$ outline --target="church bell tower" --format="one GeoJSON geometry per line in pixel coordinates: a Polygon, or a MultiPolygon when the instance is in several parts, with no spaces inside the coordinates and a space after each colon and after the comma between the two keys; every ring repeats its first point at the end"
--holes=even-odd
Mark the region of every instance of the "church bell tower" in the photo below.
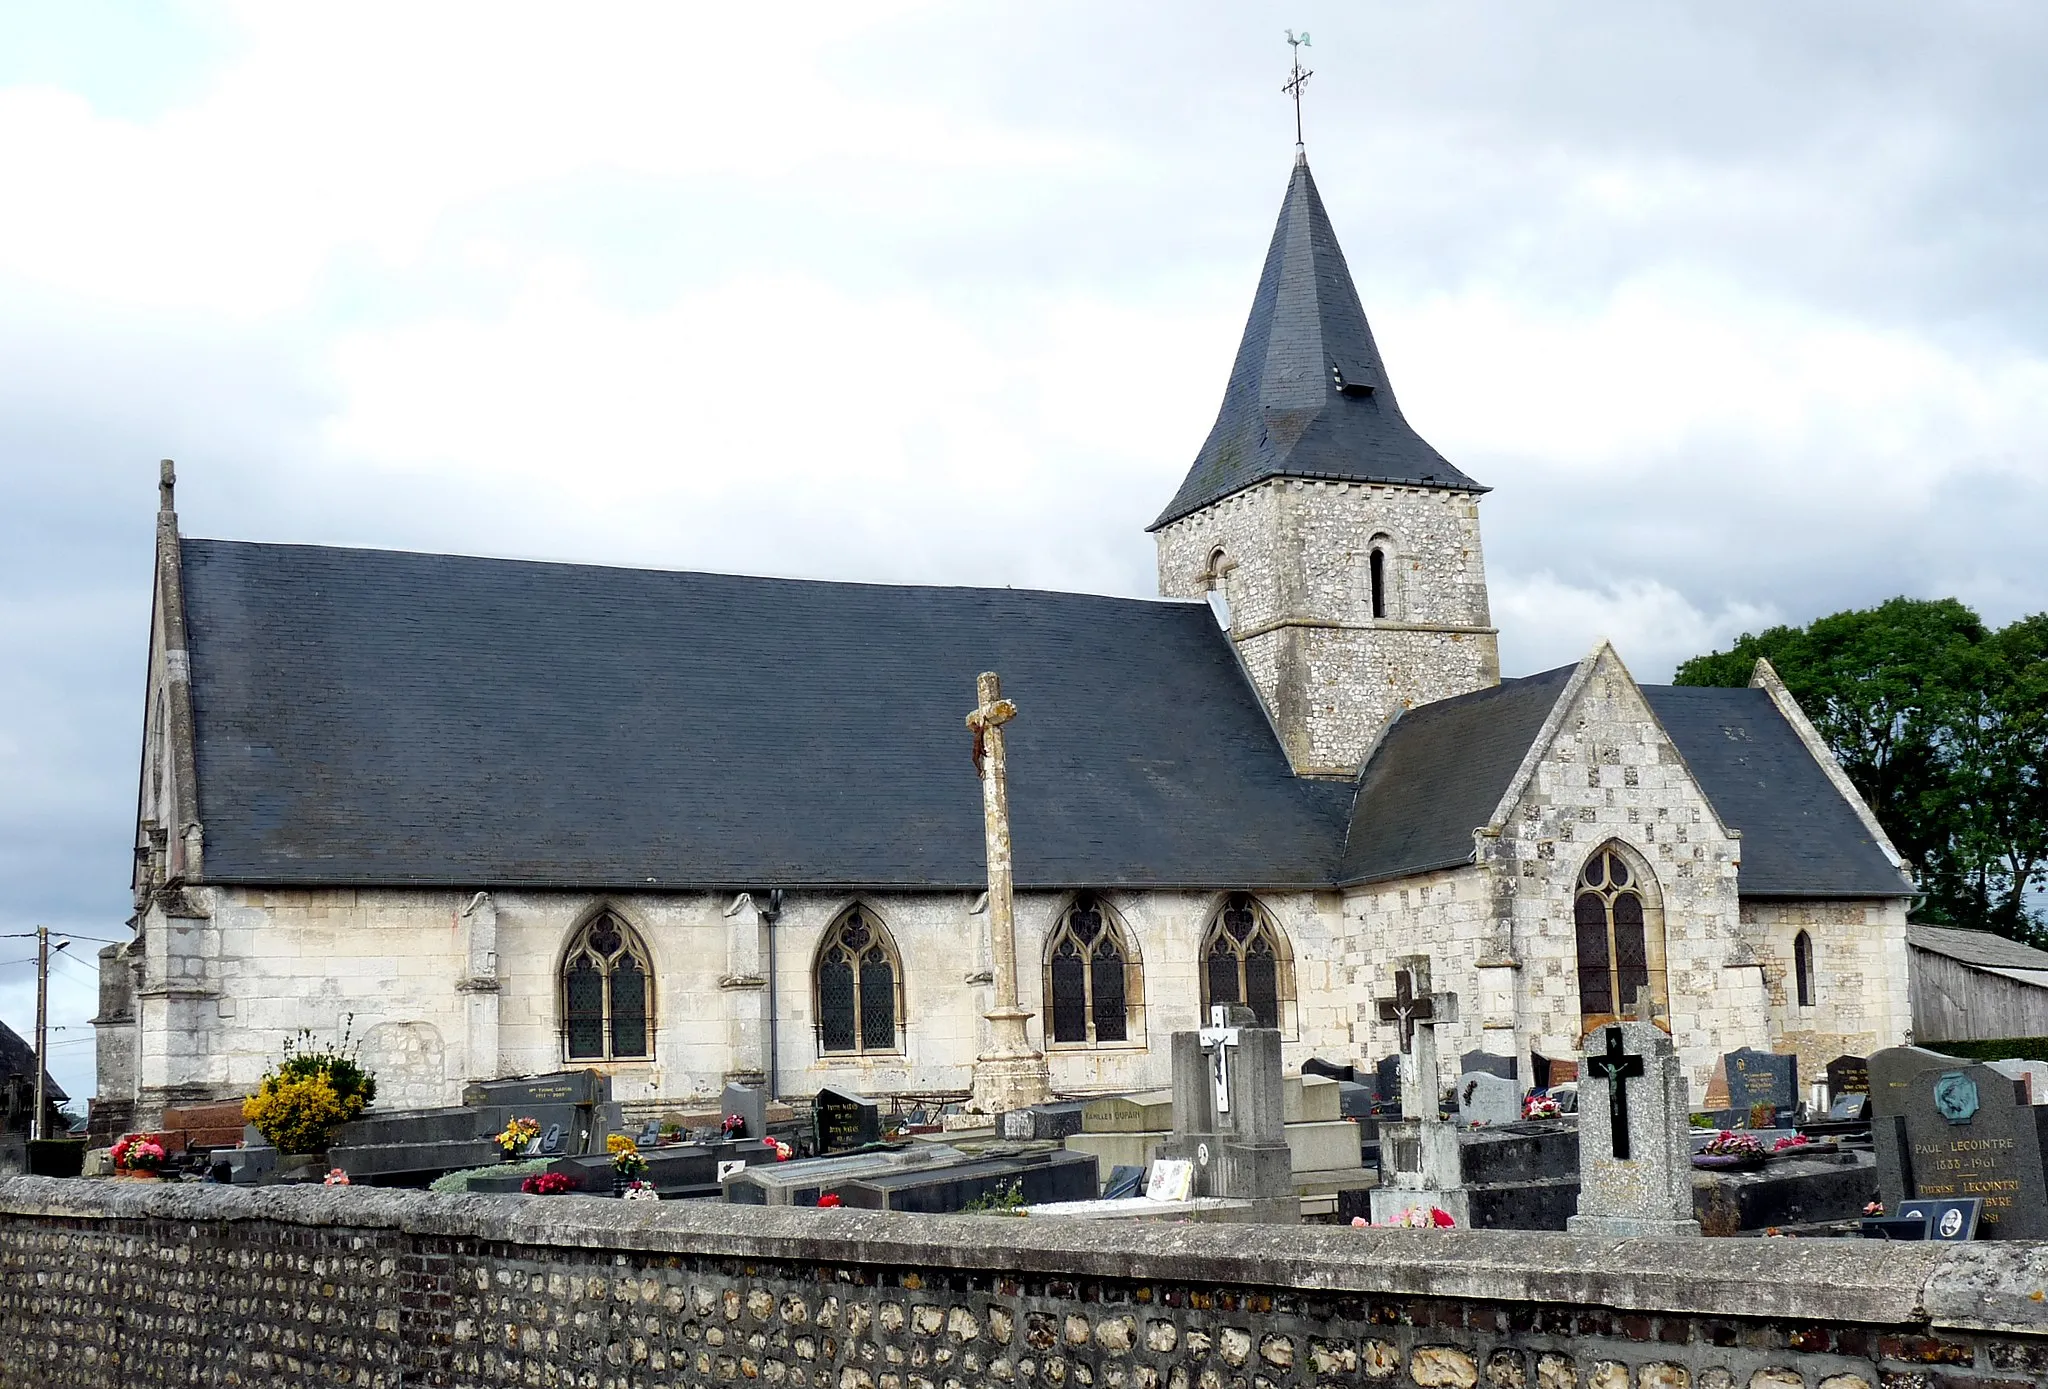
{"type": "Polygon", "coordinates": [[[1485,488],[1459,471],[1419,436],[1402,415],[1304,154],[1299,152],[1217,420],[1176,495],[1154,523],[1162,597],[1211,599],[1270,714],[1297,775],[1353,776],[1384,725],[1399,709],[1499,683],[1497,632],[1490,622],[1477,507],[1485,488]]]}

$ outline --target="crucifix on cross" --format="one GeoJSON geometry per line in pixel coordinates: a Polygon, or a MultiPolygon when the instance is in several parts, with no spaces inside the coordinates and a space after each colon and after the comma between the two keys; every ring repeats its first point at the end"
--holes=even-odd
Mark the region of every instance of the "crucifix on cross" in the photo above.
{"type": "Polygon", "coordinates": [[[1418,997],[1415,992],[1412,970],[1400,969],[1395,972],[1395,995],[1391,998],[1378,1000],[1378,1016],[1381,1021],[1396,1024],[1401,1052],[1411,1051],[1417,1023],[1433,1022],[1435,1015],[1434,1000],[1429,997],[1418,997]]]}
{"type": "Polygon", "coordinates": [[[1625,1083],[1628,1079],[1644,1077],[1644,1057],[1627,1053],[1621,1027],[1605,1027],[1605,1049],[1603,1053],[1587,1055],[1586,1065],[1590,1074],[1608,1082],[1611,1134],[1611,1149],[1613,1157],[1621,1161],[1632,1157],[1625,1083]]]}

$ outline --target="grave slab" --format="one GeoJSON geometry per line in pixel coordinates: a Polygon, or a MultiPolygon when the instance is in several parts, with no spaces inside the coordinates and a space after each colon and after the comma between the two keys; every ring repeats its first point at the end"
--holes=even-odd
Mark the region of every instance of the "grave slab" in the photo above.
{"type": "Polygon", "coordinates": [[[845,1207],[940,1214],[958,1212],[978,1200],[1000,1199],[1013,1188],[1027,1204],[1095,1199],[1100,1190],[1096,1161],[1088,1155],[1057,1150],[1015,1156],[993,1156],[919,1170],[878,1173],[845,1181],[837,1189],[845,1207]]]}
{"type": "Polygon", "coordinates": [[[966,1154],[950,1145],[935,1143],[915,1143],[839,1156],[809,1158],[751,1166],[727,1179],[723,1184],[726,1201],[735,1204],[789,1206],[815,1206],[821,1196],[836,1191],[841,1182],[885,1172],[955,1165],[966,1160],[966,1154]]]}
{"type": "Polygon", "coordinates": [[[1173,1124],[1173,1099],[1170,1089],[1127,1096],[1109,1096],[1086,1101],[1082,1108],[1082,1132],[1086,1134],[1135,1133],[1157,1133],[1171,1131],[1173,1124]]]}
{"type": "Polygon", "coordinates": [[[1085,1103],[1081,1101],[1065,1101],[1032,1106],[1003,1113],[997,1120],[998,1134],[1007,1141],[1056,1141],[1082,1131],[1085,1103]]]}
{"type": "Polygon", "coordinates": [[[1578,1212],[1567,1222],[1570,1233],[1609,1237],[1690,1237],[1702,1233],[1694,1212],[1687,1087],[1680,1060],[1670,1037],[1652,1023],[1630,1020],[1598,1027],[1591,1033],[1579,1080],[1580,1194],[1578,1212]]]}
{"type": "Polygon", "coordinates": [[[2028,1103],[2026,1082],[1983,1064],[1959,1063],[1952,1058],[1946,1067],[1919,1070],[1903,1088],[1872,1099],[1882,1117],[1887,1107],[1897,1105],[1906,1162],[1898,1172],[1881,1171],[1881,1176],[1901,1185],[1883,1187],[1884,1200],[1894,1209],[1905,1199],[1979,1197],[1984,1200],[1979,1236],[1985,1239],[2048,1239],[2048,1107],[2028,1103]]]}
{"type": "Polygon", "coordinates": [[[1457,1089],[1459,1121],[1468,1127],[1484,1125],[1494,1126],[1518,1122],[1522,1116],[1522,1089],[1518,1081],[1492,1072],[1467,1072],[1460,1078],[1457,1089]]]}

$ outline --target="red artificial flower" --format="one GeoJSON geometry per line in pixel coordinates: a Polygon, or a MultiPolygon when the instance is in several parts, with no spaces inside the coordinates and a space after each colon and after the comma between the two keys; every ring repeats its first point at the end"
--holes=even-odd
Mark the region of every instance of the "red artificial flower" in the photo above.
{"type": "Polygon", "coordinates": [[[818,1204],[819,1208],[836,1208],[842,1205],[841,1197],[835,1193],[828,1193],[819,1197],[818,1204]]]}
{"type": "Polygon", "coordinates": [[[1439,1228],[1451,1228],[1455,1226],[1455,1220],[1450,1214],[1440,1208],[1432,1207],[1430,1213],[1431,1220],[1434,1227],[1439,1228]]]}

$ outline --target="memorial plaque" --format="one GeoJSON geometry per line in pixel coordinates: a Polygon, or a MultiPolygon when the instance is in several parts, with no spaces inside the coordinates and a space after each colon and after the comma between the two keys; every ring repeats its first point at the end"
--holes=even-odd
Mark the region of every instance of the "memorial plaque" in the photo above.
{"type": "Polygon", "coordinates": [[[1745,1115],[1759,1105],[1768,1105],[1773,1112],[1794,1107],[1798,1103],[1797,1056],[1775,1054],[1743,1048],[1723,1056],[1729,1094],[1729,1107],[1745,1115]]]}
{"type": "Polygon", "coordinates": [[[2048,1165],[2044,1165],[2044,1150],[2048,1150],[2048,1108],[2027,1104],[2023,1084],[1987,1065],[1953,1063],[1947,1069],[1922,1070],[1907,1084],[1901,1118],[1907,1157],[1903,1178],[1907,1190],[1885,1193],[1888,1202],[1928,1199],[1982,1198],[1980,1239],[2048,1239],[2048,1165]]]}
{"type": "Polygon", "coordinates": [[[1463,1054],[1460,1060],[1460,1074],[1485,1073],[1511,1080],[1517,1077],[1518,1064],[1515,1057],[1499,1055],[1480,1050],[1473,1050],[1463,1054]]]}
{"type": "Polygon", "coordinates": [[[1827,1118],[1829,1122],[1868,1122],[1871,1117],[1870,1098],[1866,1092],[1848,1092],[1837,1097],[1828,1111],[1827,1118]]]}
{"type": "Polygon", "coordinates": [[[1467,1072],[1460,1079],[1457,1089],[1459,1120],[1469,1126],[1498,1125],[1516,1122],[1522,1118],[1522,1089],[1516,1081],[1490,1072],[1467,1072]]]}
{"type": "Polygon", "coordinates": [[[1870,1091],[1869,1061],[1866,1057],[1843,1055],[1828,1062],[1826,1066],[1827,1087],[1831,1106],[1845,1094],[1856,1093],[1867,1095],[1870,1091]]]}
{"type": "Polygon", "coordinates": [[[1901,1218],[1920,1218],[1926,1221],[1927,1229],[1925,1239],[1944,1242],[1964,1242],[1976,1239],[1984,1201],[1980,1198],[1971,1197],[1945,1200],[1914,1200],[1901,1203],[1897,1214],[1901,1218]]]}
{"type": "Polygon", "coordinates": [[[608,1103],[611,1098],[609,1077],[592,1069],[552,1073],[533,1077],[470,1083],[463,1092],[463,1104],[470,1106],[501,1106],[523,1112],[534,1107],[550,1104],[584,1106],[608,1103]]]}
{"type": "Polygon", "coordinates": [[[838,1152],[861,1147],[880,1140],[881,1124],[878,1104],[854,1092],[828,1087],[819,1091],[813,1104],[819,1152],[838,1152]]]}
{"type": "Polygon", "coordinates": [[[1086,1101],[1081,1108],[1081,1131],[1088,1133],[1144,1133],[1169,1131],[1174,1126],[1171,1091],[1156,1091],[1133,1096],[1108,1096],[1086,1101]]]}
{"type": "Polygon", "coordinates": [[[1187,1160],[1175,1159],[1159,1159],[1154,1163],[1145,1191],[1146,1198],[1159,1201],[1187,1201],[1190,1197],[1193,1179],[1193,1163],[1187,1160]]]}

